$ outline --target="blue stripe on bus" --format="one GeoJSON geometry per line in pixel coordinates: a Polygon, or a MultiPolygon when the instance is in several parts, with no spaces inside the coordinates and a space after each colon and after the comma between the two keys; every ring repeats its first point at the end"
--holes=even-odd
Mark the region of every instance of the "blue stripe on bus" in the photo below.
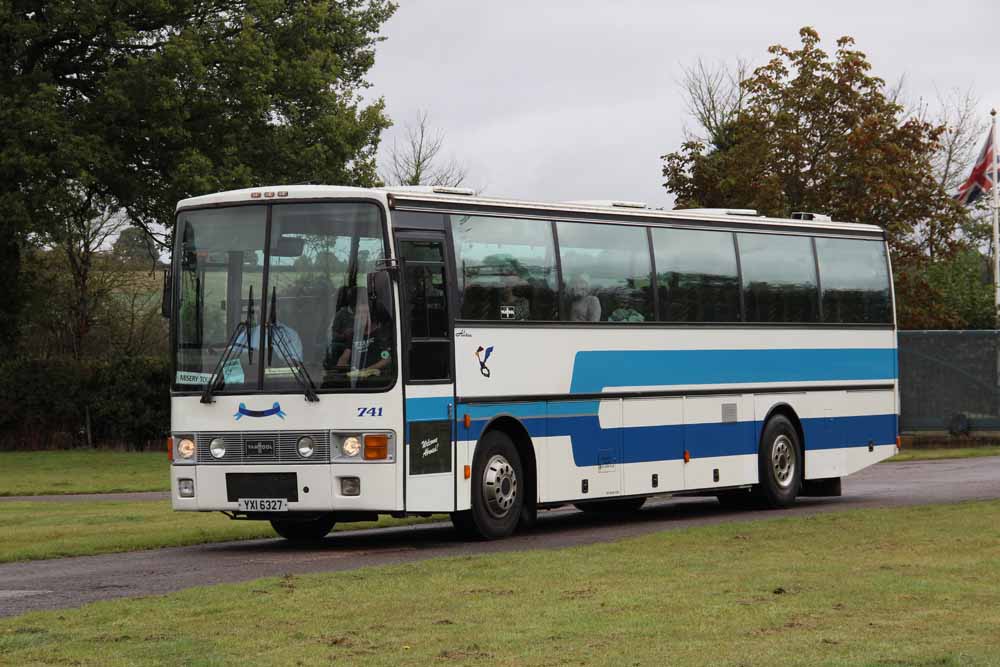
{"type": "Polygon", "coordinates": [[[575,356],[570,394],[597,393],[609,387],[691,385],[705,385],[731,383],[761,383],[817,381],[890,380],[896,377],[896,348],[832,349],[704,350],[676,350],[580,351],[575,356]]]}
{"type": "Polygon", "coordinates": [[[418,421],[448,420],[448,407],[453,401],[451,396],[438,397],[407,398],[405,403],[406,411],[407,422],[418,421]]]}
{"type": "MultiPolygon", "coordinates": [[[[476,414],[469,429],[459,428],[460,439],[477,441],[490,418],[504,413],[524,419],[522,423],[532,438],[570,436],[575,466],[597,466],[601,460],[628,463],[636,463],[682,459],[685,448],[696,458],[756,454],[762,423],[757,421],[611,428],[601,428],[597,414],[556,415],[542,418],[543,403],[483,406],[462,406],[463,413],[475,410],[476,414]]],[[[814,450],[895,444],[897,417],[894,413],[881,415],[801,419],[807,451],[814,450]]]]}

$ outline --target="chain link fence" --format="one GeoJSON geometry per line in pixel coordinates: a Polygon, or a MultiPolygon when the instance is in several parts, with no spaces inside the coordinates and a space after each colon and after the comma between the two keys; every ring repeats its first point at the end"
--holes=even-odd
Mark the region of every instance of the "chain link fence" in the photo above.
{"type": "Polygon", "coordinates": [[[900,411],[900,428],[901,432],[942,431],[955,435],[986,431],[1000,431],[1000,381],[1000,330],[965,331],[898,331],[900,411]]]}

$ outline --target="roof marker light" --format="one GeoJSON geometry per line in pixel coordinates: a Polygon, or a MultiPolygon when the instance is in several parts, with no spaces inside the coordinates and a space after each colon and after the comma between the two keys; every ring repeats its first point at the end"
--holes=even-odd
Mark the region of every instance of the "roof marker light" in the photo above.
{"type": "Polygon", "coordinates": [[[251,192],[250,195],[251,199],[260,199],[261,197],[261,193],[259,192],[251,192]]]}
{"type": "Polygon", "coordinates": [[[278,190],[277,195],[280,198],[289,196],[287,191],[279,191],[278,190]]]}
{"type": "Polygon", "coordinates": [[[268,191],[264,193],[264,197],[267,198],[274,198],[275,194],[273,191],[268,191]]]}

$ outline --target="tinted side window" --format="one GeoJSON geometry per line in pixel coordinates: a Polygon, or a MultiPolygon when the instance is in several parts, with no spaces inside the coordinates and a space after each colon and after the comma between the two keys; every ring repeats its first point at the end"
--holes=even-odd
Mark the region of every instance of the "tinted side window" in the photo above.
{"type": "Polygon", "coordinates": [[[737,235],[741,262],[746,318],[750,322],[817,322],[819,318],[819,304],[815,265],[811,239],[807,237],[742,233],[737,235]]]}
{"type": "Polygon", "coordinates": [[[658,297],[660,304],[660,320],[670,322],[735,322],[740,320],[739,283],[735,248],[731,232],[660,228],[652,230],[658,285],[658,297]]]}
{"type": "Polygon", "coordinates": [[[849,323],[891,323],[891,303],[889,277],[884,245],[881,241],[846,239],[816,238],[816,248],[819,264],[822,289],[823,318],[826,322],[849,323]]]}
{"type": "Polygon", "coordinates": [[[478,216],[452,215],[451,220],[455,247],[458,289],[461,295],[460,318],[479,320],[558,320],[556,297],[557,287],[552,223],[546,221],[478,216]]]}
{"type": "Polygon", "coordinates": [[[563,319],[573,321],[643,322],[653,319],[649,249],[645,228],[583,223],[570,223],[558,222],[557,227],[562,272],[565,288],[565,299],[562,307],[563,319]]]}

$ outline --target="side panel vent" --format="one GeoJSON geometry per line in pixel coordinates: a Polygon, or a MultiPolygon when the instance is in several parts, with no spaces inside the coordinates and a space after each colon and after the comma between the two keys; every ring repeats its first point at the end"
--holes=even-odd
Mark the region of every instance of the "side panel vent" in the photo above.
{"type": "Polygon", "coordinates": [[[721,418],[723,423],[732,423],[738,421],[738,412],[736,403],[724,403],[721,407],[721,418]]]}

